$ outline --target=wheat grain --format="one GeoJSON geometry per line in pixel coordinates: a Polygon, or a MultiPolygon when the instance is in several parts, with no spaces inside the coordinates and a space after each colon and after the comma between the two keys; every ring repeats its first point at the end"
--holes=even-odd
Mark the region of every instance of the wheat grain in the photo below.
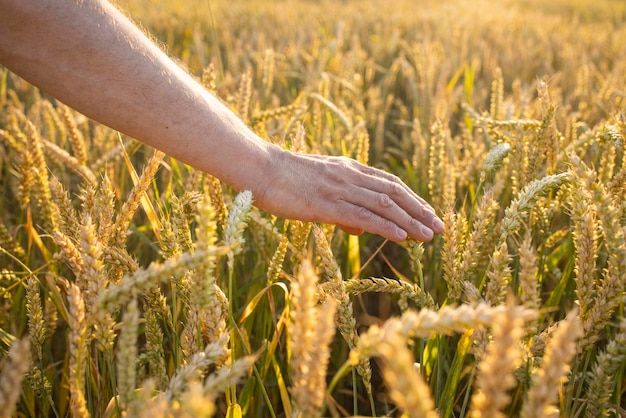
{"type": "Polygon", "coordinates": [[[376,344],[385,338],[388,325],[405,338],[427,338],[435,333],[449,335],[488,326],[492,326],[495,320],[503,316],[514,318],[522,323],[537,319],[538,312],[518,306],[508,306],[504,305],[490,306],[483,302],[474,306],[466,305],[454,306],[450,305],[444,306],[438,311],[423,309],[418,312],[413,310],[406,311],[398,320],[400,325],[390,321],[390,325],[383,324],[382,329],[373,325],[366,333],[362,335],[356,350],[351,353],[351,359],[355,360],[363,356],[370,356],[371,350],[375,350],[376,344]]]}
{"type": "Polygon", "coordinates": [[[268,266],[267,273],[267,280],[268,284],[274,283],[278,278],[282,269],[289,243],[289,239],[287,234],[288,224],[287,222],[285,225],[285,233],[281,236],[280,241],[276,249],[268,266]]]}
{"type": "Polygon", "coordinates": [[[356,160],[361,163],[366,165],[369,163],[370,145],[370,138],[367,130],[363,128],[357,129],[356,137],[357,145],[356,156],[356,160]]]}
{"type": "Polygon", "coordinates": [[[221,183],[219,179],[213,176],[208,176],[205,182],[205,186],[210,197],[212,205],[217,212],[217,220],[220,225],[225,226],[226,220],[228,215],[228,211],[224,202],[223,190],[221,183]]]}
{"type": "Polygon", "coordinates": [[[96,177],[92,170],[85,165],[79,160],[55,144],[49,141],[43,140],[43,145],[45,149],[56,161],[64,166],[69,168],[79,175],[88,182],[90,186],[94,187],[97,183],[96,177]]]}
{"type": "Polygon", "coordinates": [[[495,120],[499,120],[502,119],[503,113],[503,106],[504,84],[502,70],[500,67],[496,67],[494,73],[493,79],[491,87],[490,113],[490,117],[495,120]]]}
{"type": "Polygon", "coordinates": [[[244,231],[247,225],[249,215],[252,205],[253,197],[251,191],[243,191],[238,194],[230,209],[228,219],[225,225],[223,243],[229,247],[230,254],[235,255],[242,251],[242,247],[245,242],[243,236],[244,231]]]}
{"type": "Polygon", "coordinates": [[[532,245],[532,236],[528,230],[523,240],[519,247],[519,258],[520,266],[519,277],[520,299],[521,303],[527,308],[532,309],[539,310],[541,306],[540,284],[538,281],[538,274],[539,258],[536,250],[532,245]]]}
{"type": "Polygon", "coordinates": [[[3,417],[9,417],[13,415],[20,395],[21,384],[26,373],[30,367],[31,362],[30,355],[30,342],[26,339],[21,340],[16,340],[11,346],[7,359],[3,359],[0,375],[0,415],[3,417]]]}
{"type": "Polygon", "coordinates": [[[482,165],[480,177],[482,183],[486,182],[489,176],[499,169],[503,164],[505,159],[511,151],[511,146],[507,143],[501,143],[496,145],[492,148],[484,159],[482,165]]]}
{"type": "MultiPolygon", "coordinates": [[[[50,181],[50,189],[52,198],[59,211],[59,231],[70,237],[79,237],[79,230],[76,221],[78,217],[77,213],[72,203],[70,196],[56,176],[51,176],[50,181]]],[[[52,232],[56,233],[57,231],[52,232]]]]}
{"type": "Polygon", "coordinates": [[[245,124],[249,123],[249,118],[250,104],[252,96],[252,79],[251,70],[249,69],[243,73],[240,81],[238,93],[237,110],[238,115],[245,124]]]}
{"type": "MultiPolygon", "coordinates": [[[[196,271],[196,274],[191,276],[190,287],[190,305],[197,307],[199,313],[209,308],[214,299],[213,296],[213,285],[215,282],[215,269],[216,257],[214,256],[206,259],[201,268],[196,271]]],[[[202,251],[211,248],[216,244],[218,239],[217,232],[216,213],[209,201],[206,198],[199,207],[197,218],[197,226],[195,231],[196,239],[195,248],[202,251]]]]}
{"type": "Polygon", "coordinates": [[[205,311],[202,312],[200,317],[201,331],[203,338],[206,343],[212,343],[221,339],[223,335],[227,335],[227,327],[229,316],[229,300],[218,285],[214,283],[212,293],[213,293],[212,302],[205,311]]]}
{"type": "Polygon", "coordinates": [[[307,251],[308,238],[312,227],[312,223],[294,220],[293,220],[289,222],[290,241],[293,249],[292,254],[292,260],[297,266],[306,255],[307,251]]]}
{"type": "Polygon", "coordinates": [[[576,286],[576,293],[580,310],[580,317],[585,319],[594,302],[596,289],[596,284],[597,268],[596,264],[599,251],[598,244],[599,234],[595,208],[591,201],[591,197],[589,192],[586,188],[576,187],[571,187],[571,218],[573,222],[573,235],[576,254],[575,262],[576,286]]]}
{"type": "Polygon", "coordinates": [[[596,175],[579,160],[576,156],[570,157],[571,163],[570,172],[577,187],[586,188],[592,192],[592,197],[606,247],[608,251],[607,268],[603,270],[600,282],[596,289],[596,296],[594,305],[589,309],[583,324],[585,334],[580,343],[581,347],[585,348],[599,340],[602,328],[606,325],[621,300],[621,293],[626,283],[626,232],[619,222],[617,210],[602,184],[596,181],[596,175]]]}
{"type": "Polygon", "coordinates": [[[496,245],[497,236],[495,232],[498,228],[492,228],[499,206],[495,198],[495,189],[489,189],[482,197],[474,214],[471,231],[466,241],[465,247],[461,259],[461,264],[458,268],[458,277],[463,278],[465,282],[473,283],[475,277],[479,271],[483,271],[486,267],[489,261],[488,252],[496,245]]]}
{"type": "Polygon", "coordinates": [[[118,272],[125,274],[133,274],[139,267],[138,262],[128,253],[127,249],[123,248],[108,246],[104,246],[102,252],[102,259],[104,264],[118,272]]]}
{"type": "Polygon", "coordinates": [[[209,399],[213,399],[221,392],[225,391],[229,386],[236,385],[245,374],[249,373],[257,359],[257,355],[251,355],[239,358],[233,362],[230,366],[222,367],[216,372],[208,376],[204,383],[203,387],[205,395],[209,397],[209,399]]]}
{"type": "Polygon", "coordinates": [[[515,379],[513,373],[522,362],[522,354],[520,346],[520,341],[523,335],[523,320],[520,316],[515,314],[513,309],[506,309],[500,314],[494,317],[492,326],[493,330],[493,340],[489,345],[485,356],[478,365],[477,390],[472,397],[471,403],[470,416],[475,418],[482,417],[496,418],[505,416],[503,411],[510,401],[510,397],[507,392],[515,385],[515,379]]]}
{"type": "Polygon", "coordinates": [[[12,132],[8,131],[4,129],[0,129],[0,138],[12,149],[17,152],[21,154],[25,151],[25,146],[26,142],[25,140],[16,138],[24,135],[20,134],[17,135],[12,132]]]}
{"type": "Polygon", "coordinates": [[[58,231],[56,231],[51,235],[56,245],[59,246],[59,251],[54,255],[56,259],[66,262],[70,267],[76,277],[81,277],[84,273],[84,265],[81,253],[77,247],[71,239],[63,233],[58,231]]]}
{"type": "MultiPolygon", "coordinates": [[[[188,357],[201,349],[200,332],[200,325],[208,311],[214,311],[214,289],[216,256],[209,256],[193,273],[186,276],[188,280],[185,286],[185,294],[189,300],[189,317],[181,336],[181,341],[184,355],[188,357]]],[[[197,216],[196,241],[195,247],[196,251],[205,251],[214,246],[217,241],[217,225],[215,219],[216,214],[207,198],[201,206],[197,216]]],[[[191,236],[187,234],[189,240],[191,241],[191,236]]]]}
{"type": "Polygon", "coordinates": [[[508,287],[512,277],[512,271],[510,265],[512,258],[508,251],[508,246],[506,241],[502,241],[498,248],[495,249],[492,256],[490,267],[486,274],[488,280],[486,284],[485,297],[486,301],[493,305],[497,305],[501,304],[505,301],[508,287]]]}
{"type": "Polygon", "coordinates": [[[208,344],[203,351],[195,353],[186,364],[180,367],[170,381],[167,391],[165,393],[165,397],[169,403],[182,394],[191,380],[198,379],[206,367],[217,362],[222,362],[229,353],[225,347],[229,335],[224,334],[221,338],[213,343],[208,344]]]}
{"type": "Polygon", "coordinates": [[[121,410],[126,410],[129,404],[133,400],[136,386],[136,377],[138,350],[137,343],[139,323],[140,316],[138,304],[136,298],[132,298],[126,306],[124,313],[121,330],[117,344],[116,352],[117,389],[121,410]]]}
{"type": "Polygon", "coordinates": [[[190,224],[194,217],[187,213],[185,206],[186,196],[180,198],[176,195],[172,195],[170,200],[171,204],[171,210],[169,216],[170,225],[173,231],[174,239],[176,243],[177,250],[181,252],[191,252],[194,247],[191,234],[190,224]]]}
{"type": "Polygon", "coordinates": [[[453,303],[461,296],[463,278],[459,276],[458,271],[459,263],[462,252],[462,242],[458,241],[462,239],[462,235],[459,231],[459,226],[457,223],[460,217],[451,210],[447,210],[444,214],[443,218],[444,226],[444,230],[442,235],[444,242],[442,249],[442,263],[443,279],[446,281],[448,289],[448,299],[453,303]]]}
{"type": "Polygon", "coordinates": [[[87,323],[93,326],[93,337],[96,339],[98,347],[101,351],[106,352],[112,349],[115,335],[113,329],[114,321],[110,313],[97,309],[95,303],[97,299],[107,286],[108,282],[104,272],[102,243],[98,241],[95,230],[90,215],[85,215],[80,226],[80,238],[79,249],[83,265],[83,273],[76,277],[76,283],[80,289],[85,300],[87,323]]]}
{"type": "Polygon", "coordinates": [[[201,80],[203,87],[212,93],[215,93],[217,87],[215,81],[216,80],[215,67],[214,63],[211,63],[203,69],[201,80]]]}
{"type": "Polygon", "coordinates": [[[14,235],[9,232],[5,224],[0,223],[0,248],[3,248],[17,257],[21,259],[25,256],[25,251],[21,244],[15,239],[14,235]]]}
{"type": "Polygon", "coordinates": [[[39,282],[36,277],[32,275],[28,277],[26,284],[26,305],[30,340],[37,357],[33,360],[38,361],[42,361],[42,352],[46,334],[46,325],[44,319],[42,302],[41,301],[39,286],[39,282]]]}
{"type": "Polygon", "coordinates": [[[428,188],[430,199],[434,207],[441,207],[446,203],[451,204],[450,199],[445,197],[445,182],[448,166],[446,156],[446,147],[448,138],[450,134],[444,127],[442,122],[438,121],[432,125],[429,152],[428,188]]]}
{"type": "Polygon", "coordinates": [[[311,98],[325,106],[330,112],[334,114],[345,128],[347,132],[353,132],[353,124],[352,120],[348,117],[344,111],[340,109],[337,105],[327,98],[322,91],[321,93],[311,93],[310,96],[311,98]]]}
{"type": "Polygon", "coordinates": [[[140,269],[131,275],[127,275],[117,284],[110,286],[99,295],[97,304],[98,308],[109,312],[118,307],[128,302],[132,296],[140,293],[154,284],[167,281],[173,276],[193,269],[202,264],[209,257],[225,255],[229,248],[216,247],[212,247],[204,251],[196,251],[192,254],[184,253],[177,257],[173,257],[161,263],[153,263],[145,269],[140,269]]]}
{"type": "MultiPolygon", "coordinates": [[[[417,284],[413,284],[408,282],[391,278],[381,277],[369,277],[364,279],[360,279],[356,278],[345,281],[344,288],[346,293],[357,295],[369,292],[383,292],[398,295],[406,298],[414,303],[419,307],[426,307],[434,310],[435,304],[431,295],[421,290],[417,284]]],[[[328,286],[322,286],[325,288],[328,286]]],[[[327,288],[325,291],[328,292],[327,288]]]]}
{"type": "Polygon", "coordinates": [[[50,339],[55,332],[58,324],[58,310],[53,301],[51,295],[48,295],[44,301],[43,309],[43,314],[45,325],[45,335],[46,339],[50,339]]]}
{"type": "Polygon", "coordinates": [[[596,362],[587,378],[588,385],[587,396],[587,407],[585,411],[585,417],[600,417],[609,416],[613,407],[610,403],[611,394],[614,391],[615,379],[616,374],[626,358],[626,330],[622,324],[622,329],[611,339],[604,350],[599,353],[596,362]]]}
{"type": "Polygon", "coordinates": [[[76,159],[76,160],[80,166],[86,166],[88,152],[84,137],[78,128],[72,115],[69,108],[66,106],[61,106],[57,108],[61,115],[68,132],[68,138],[76,159]]]}
{"type": "Polygon", "coordinates": [[[289,330],[289,348],[291,352],[292,385],[291,390],[293,406],[296,416],[309,417],[319,416],[324,399],[326,385],[325,376],[330,352],[328,347],[334,334],[334,328],[335,302],[331,299],[326,301],[323,306],[318,307],[315,295],[315,287],[318,280],[311,264],[305,260],[300,267],[296,280],[292,282],[290,301],[291,305],[290,310],[291,314],[289,330]]]}
{"type": "Polygon", "coordinates": [[[558,327],[553,333],[543,357],[544,359],[541,367],[533,372],[532,383],[527,396],[527,400],[523,405],[520,416],[524,418],[552,416],[554,411],[558,411],[555,404],[559,390],[570,369],[569,362],[576,353],[576,341],[582,334],[582,324],[576,312],[570,312],[566,318],[558,323],[558,327]]]}
{"type": "Polygon", "coordinates": [[[378,339],[376,344],[372,347],[375,353],[384,359],[383,376],[389,389],[389,397],[407,416],[418,418],[435,418],[439,416],[436,412],[429,387],[423,380],[415,367],[415,362],[413,356],[406,345],[406,341],[398,329],[400,325],[397,320],[389,320],[386,324],[386,330],[384,339],[378,339]],[[395,327],[397,332],[392,332],[395,327]]]}
{"type": "Polygon", "coordinates": [[[54,407],[54,401],[52,395],[53,391],[53,387],[50,381],[38,366],[34,366],[26,375],[24,383],[30,387],[33,391],[36,397],[43,400],[50,406],[54,407]]]}
{"type": "Polygon", "coordinates": [[[156,310],[152,304],[149,309],[145,310],[144,314],[145,322],[145,335],[146,339],[145,352],[145,357],[148,362],[148,374],[154,381],[157,389],[163,389],[167,383],[167,376],[165,364],[164,341],[164,336],[158,321],[156,310]]]}
{"type": "Polygon", "coordinates": [[[505,214],[501,224],[500,242],[502,242],[509,236],[517,232],[521,226],[523,221],[527,218],[527,212],[533,208],[533,204],[539,196],[551,189],[560,186],[570,178],[570,173],[562,173],[547,176],[529,183],[522,189],[518,195],[505,210],[505,214]]]}
{"type": "Polygon", "coordinates": [[[84,301],[80,290],[77,285],[68,283],[66,286],[69,316],[69,323],[70,331],[68,336],[69,356],[69,365],[70,403],[71,413],[73,417],[89,417],[84,391],[85,376],[88,352],[87,349],[87,326],[85,317],[86,313],[84,301]]]}
{"type": "Polygon", "coordinates": [[[46,164],[43,152],[43,141],[33,123],[26,119],[25,124],[25,133],[28,139],[28,148],[29,152],[32,157],[32,169],[34,173],[33,192],[35,200],[43,218],[44,228],[49,231],[53,231],[57,230],[58,216],[58,211],[53,203],[49,183],[48,168],[46,164]]]}
{"type": "Polygon", "coordinates": [[[275,66],[275,53],[273,49],[269,48],[264,51],[262,71],[262,84],[264,87],[264,92],[266,97],[269,97],[272,91],[274,78],[275,66]]]}
{"type": "Polygon", "coordinates": [[[111,237],[109,245],[120,247],[125,245],[128,227],[132,218],[139,207],[141,199],[149,186],[158,169],[165,154],[159,151],[155,151],[153,155],[145,166],[143,171],[136,184],[122,206],[118,213],[111,231],[111,237]]]}

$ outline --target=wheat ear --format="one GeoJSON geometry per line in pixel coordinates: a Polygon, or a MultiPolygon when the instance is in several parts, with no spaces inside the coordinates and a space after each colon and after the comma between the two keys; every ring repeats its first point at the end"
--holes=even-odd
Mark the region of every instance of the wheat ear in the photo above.
{"type": "Polygon", "coordinates": [[[533,372],[531,384],[526,401],[523,405],[520,418],[529,418],[551,416],[557,410],[555,403],[560,388],[570,368],[569,362],[576,353],[576,341],[582,334],[582,324],[576,312],[571,312],[565,319],[559,322],[558,327],[553,333],[543,357],[543,361],[541,367],[533,372]]]}
{"type": "Polygon", "coordinates": [[[310,417],[319,416],[323,403],[326,390],[326,368],[328,364],[330,353],[329,344],[331,343],[335,328],[334,324],[335,302],[331,299],[327,300],[322,306],[318,306],[315,289],[318,279],[310,262],[305,260],[300,267],[296,279],[292,283],[290,302],[291,315],[289,330],[289,347],[291,354],[292,385],[291,389],[293,409],[304,417],[310,417]]]}
{"type": "Polygon", "coordinates": [[[86,315],[84,300],[78,285],[67,283],[67,293],[70,331],[68,336],[69,342],[69,362],[70,408],[73,417],[89,417],[90,415],[87,408],[84,390],[86,368],[88,352],[87,349],[87,327],[85,315],[86,315]]]}
{"type": "Polygon", "coordinates": [[[503,411],[511,399],[507,392],[515,385],[514,372],[521,363],[522,359],[522,353],[520,345],[520,341],[523,335],[524,320],[510,308],[495,317],[492,326],[493,341],[489,344],[486,354],[478,366],[477,389],[472,397],[470,414],[471,418],[505,418],[503,411]]]}
{"type": "Polygon", "coordinates": [[[604,350],[598,354],[596,362],[587,378],[588,381],[586,417],[592,418],[609,416],[612,408],[610,404],[610,399],[615,387],[615,377],[626,359],[626,326],[622,324],[622,329],[609,342],[604,350]]]}

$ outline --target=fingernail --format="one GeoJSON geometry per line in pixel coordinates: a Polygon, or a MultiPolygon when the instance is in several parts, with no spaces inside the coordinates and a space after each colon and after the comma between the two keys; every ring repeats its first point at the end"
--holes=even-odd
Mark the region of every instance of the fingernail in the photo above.
{"type": "Polygon", "coordinates": [[[397,237],[401,240],[403,240],[407,239],[408,235],[406,231],[398,227],[396,229],[396,233],[397,237]]]}
{"type": "Polygon", "coordinates": [[[434,230],[441,231],[443,230],[444,226],[443,222],[439,218],[435,218],[435,219],[433,222],[433,226],[434,230]]]}
{"type": "Polygon", "coordinates": [[[428,240],[432,239],[433,235],[434,235],[433,231],[429,228],[423,225],[421,227],[420,225],[420,230],[423,236],[428,240]]]}

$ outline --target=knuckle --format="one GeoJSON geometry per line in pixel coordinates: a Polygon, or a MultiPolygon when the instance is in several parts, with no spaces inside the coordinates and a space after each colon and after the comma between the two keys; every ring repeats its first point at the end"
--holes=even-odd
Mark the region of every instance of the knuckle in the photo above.
{"type": "Polygon", "coordinates": [[[370,222],[374,220],[377,216],[367,208],[359,206],[355,208],[355,212],[354,215],[358,220],[366,222],[370,222]]]}
{"type": "Polygon", "coordinates": [[[361,223],[369,225],[368,230],[373,231],[377,231],[379,232],[388,230],[394,227],[395,224],[389,220],[380,216],[366,208],[362,207],[357,207],[355,216],[361,223]]]}
{"type": "Polygon", "coordinates": [[[385,191],[387,195],[392,196],[399,196],[405,191],[399,182],[399,178],[398,181],[390,181],[386,183],[386,189],[385,191]]]}
{"type": "Polygon", "coordinates": [[[330,161],[332,161],[332,164],[328,164],[323,167],[323,173],[319,173],[322,177],[327,179],[334,184],[345,184],[349,181],[352,176],[353,171],[352,165],[350,159],[343,157],[332,157],[330,161]]]}
{"type": "Polygon", "coordinates": [[[389,197],[389,195],[381,193],[376,194],[376,203],[378,207],[384,208],[388,208],[394,205],[394,201],[389,197]]]}
{"type": "Polygon", "coordinates": [[[422,225],[421,222],[420,222],[414,218],[409,216],[407,222],[408,227],[412,230],[414,230],[418,229],[422,225]]]}
{"type": "Polygon", "coordinates": [[[351,170],[352,169],[354,164],[354,160],[344,156],[340,156],[342,157],[336,157],[336,161],[339,166],[343,169],[347,170],[351,170]]]}
{"type": "Polygon", "coordinates": [[[420,219],[425,219],[428,215],[428,213],[423,206],[419,205],[414,209],[415,215],[416,217],[420,219]]]}

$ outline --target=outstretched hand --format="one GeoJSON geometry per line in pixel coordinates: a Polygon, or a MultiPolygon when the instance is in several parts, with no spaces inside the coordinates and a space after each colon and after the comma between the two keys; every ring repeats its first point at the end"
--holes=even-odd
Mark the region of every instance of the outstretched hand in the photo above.
{"type": "Polygon", "coordinates": [[[258,177],[262,183],[255,196],[255,205],[262,209],[282,217],[335,224],[350,234],[359,234],[364,231],[374,233],[396,242],[404,240],[409,237],[422,241],[430,241],[434,235],[442,232],[443,224],[429,204],[415,193],[396,176],[374,168],[366,166],[346,157],[299,154],[284,150],[273,149],[273,157],[265,175],[258,177]]]}
{"type": "Polygon", "coordinates": [[[208,92],[189,74],[175,63],[107,0],[75,1],[0,0],[0,63],[85,115],[152,146],[183,162],[214,175],[238,190],[250,189],[259,208],[286,218],[335,224],[350,233],[372,232],[394,241],[402,241],[408,237],[427,242],[444,228],[432,208],[395,176],[346,158],[299,154],[284,150],[259,138],[220,101],[208,92]]]}

